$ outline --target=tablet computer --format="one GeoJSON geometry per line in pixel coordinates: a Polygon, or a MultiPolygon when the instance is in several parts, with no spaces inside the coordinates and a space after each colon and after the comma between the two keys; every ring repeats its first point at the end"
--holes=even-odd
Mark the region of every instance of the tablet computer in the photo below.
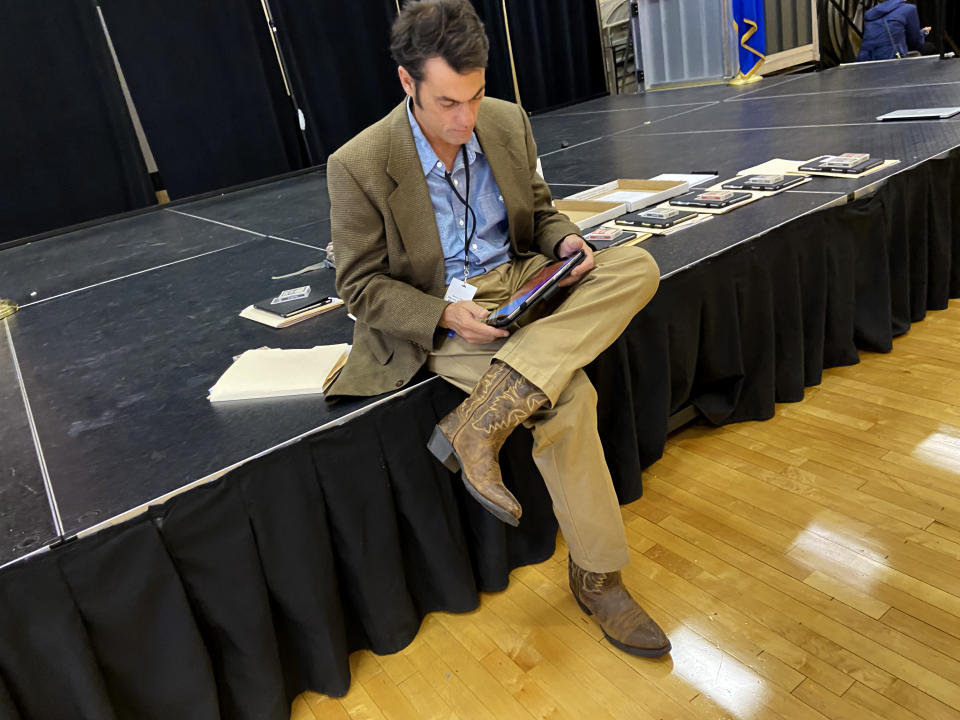
{"type": "Polygon", "coordinates": [[[843,156],[827,156],[821,156],[801,165],[798,169],[802,171],[819,172],[826,172],[857,175],[882,164],[885,161],[881,158],[869,158],[850,165],[838,164],[836,159],[843,156]]]}
{"type": "Polygon", "coordinates": [[[535,305],[545,300],[554,294],[559,287],[559,282],[563,279],[579,264],[585,259],[586,255],[585,250],[581,250],[565,260],[548,265],[532,277],[510,300],[507,304],[491,312],[484,321],[488,324],[500,328],[513,324],[521,315],[535,305]]]}
{"type": "Polygon", "coordinates": [[[301,313],[319,306],[332,303],[334,298],[312,294],[310,286],[304,286],[283,291],[280,295],[263,300],[254,304],[254,308],[285,318],[301,313]]]}
{"type": "Polygon", "coordinates": [[[651,208],[626,214],[615,220],[616,224],[632,227],[659,229],[667,229],[679,224],[697,217],[697,213],[690,211],[684,211],[671,208],[651,208]]]}
{"type": "Polygon", "coordinates": [[[753,175],[751,176],[739,176],[721,186],[726,189],[745,190],[778,191],[806,181],[806,176],[800,175],[753,175]]]}
{"type": "Polygon", "coordinates": [[[669,204],[673,206],[689,207],[722,208],[750,199],[752,194],[745,192],[739,193],[729,190],[710,190],[712,191],[692,192],[670,200],[669,204]]]}
{"type": "Polygon", "coordinates": [[[620,245],[637,237],[637,233],[624,230],[601,226],[583,234],[584,239],[595,249],[598,250],[620,245]]]}

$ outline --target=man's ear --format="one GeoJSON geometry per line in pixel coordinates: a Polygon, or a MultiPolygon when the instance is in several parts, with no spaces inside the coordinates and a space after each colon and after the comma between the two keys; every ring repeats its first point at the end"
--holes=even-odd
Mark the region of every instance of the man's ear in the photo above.
{"type": "Polygon", "coordinates": [[[406,94],[411,98],[415,97],[415,84],[414,80],[407,70],[402,66],[398,66],[398,75],[402,86],[406,94]]]}

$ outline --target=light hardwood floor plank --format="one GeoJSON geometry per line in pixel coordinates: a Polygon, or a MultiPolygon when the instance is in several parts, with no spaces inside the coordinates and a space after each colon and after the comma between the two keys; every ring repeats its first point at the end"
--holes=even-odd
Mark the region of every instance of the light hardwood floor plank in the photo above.
{"type": "Polygon", "coordinates": [[[430,614],[408,648],[387,657],[360,650],[349,658],[353,683],[344,699],[304,693],[291,705],[292,720],[456,720],[609,719],[664,720],[960,720],[960,301],[951,301],[949,310],[932,313],[895,342],[892,355],[862,353],[860,365],[828,370],[801,403],[779,405],[774,419],[719,427],[692,426],[669,438],[662,458],[643,473],[645,496],[621,509],[632,563],[623,573],[625,585],[670,635],[674,649],[669,656],[654,660],[627,656],[606,642],[596,622],[581,611],[567,588],[566,546],[559,536],[555,555],[539,565],[515,569],[505,592],[482,594],[479,609],[462,615],[430,614]]]}
{"type": "Polygon", "coordinates": [[[439,694],[420,673],[415,672],[397,686],[422,720],[443,720],[452,716],[450,708],[439,694]]]}
{"type": "Polygon", "coordinates": [[[885,720],[926,720],[886,697],[859,683],[855,683],[843,694],[843,698],[852,704],[862,708],[885,720]]]}

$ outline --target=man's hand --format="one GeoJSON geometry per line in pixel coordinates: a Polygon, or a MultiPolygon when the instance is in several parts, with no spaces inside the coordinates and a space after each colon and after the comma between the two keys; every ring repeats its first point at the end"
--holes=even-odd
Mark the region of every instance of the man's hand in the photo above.
{"type": "Polygon", "coordinates": [[[570,274],[567,277],[560,281],[559,286],[564,287],[571,285],[577,282],[594,267],[594,255],[592,250],[583,238],[578,235],[572,234],[565,237],[561,242],[557,251],[560,258],[567,258],[582,249],[585,251],[585,257],[583,261],[571,270],[570,274]]]}
{"type": "Polygon", "coordinates": [[[443,313],[439,322],[439,327],[451,330],[468,342],[473,343],[485,343],[509,336],[508,331],[485,324],[482,320],[488,315],[488,311],[473,301],[464,300],[448,304],[443,313]]]}

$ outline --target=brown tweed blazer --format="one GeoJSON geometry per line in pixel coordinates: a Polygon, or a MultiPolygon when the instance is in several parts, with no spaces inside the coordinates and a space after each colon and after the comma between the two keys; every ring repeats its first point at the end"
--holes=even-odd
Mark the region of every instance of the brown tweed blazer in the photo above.
{"type": "MultiPolygon", "coordinates": [[[[331,208],[331,232],[336,264],[336,289],[357,320],[350,359],[325,396],[373,395],[404,386],[423,365],[439,331],[437,325],[446,305],[444,260],[433,208],[403,101],[382,120],[367,128],[330,156],[326,169],[331,208]]],[[[552,207],[549,189],[536,172],[537,153],[528,117],[518,105],[489,98],[482,100],[475,131],[502,194],[508,215],[512,254],[517,258],[539,253],[553,258],[553,248],[566,235],[579,232],[576,226],[552,207]]]]}

